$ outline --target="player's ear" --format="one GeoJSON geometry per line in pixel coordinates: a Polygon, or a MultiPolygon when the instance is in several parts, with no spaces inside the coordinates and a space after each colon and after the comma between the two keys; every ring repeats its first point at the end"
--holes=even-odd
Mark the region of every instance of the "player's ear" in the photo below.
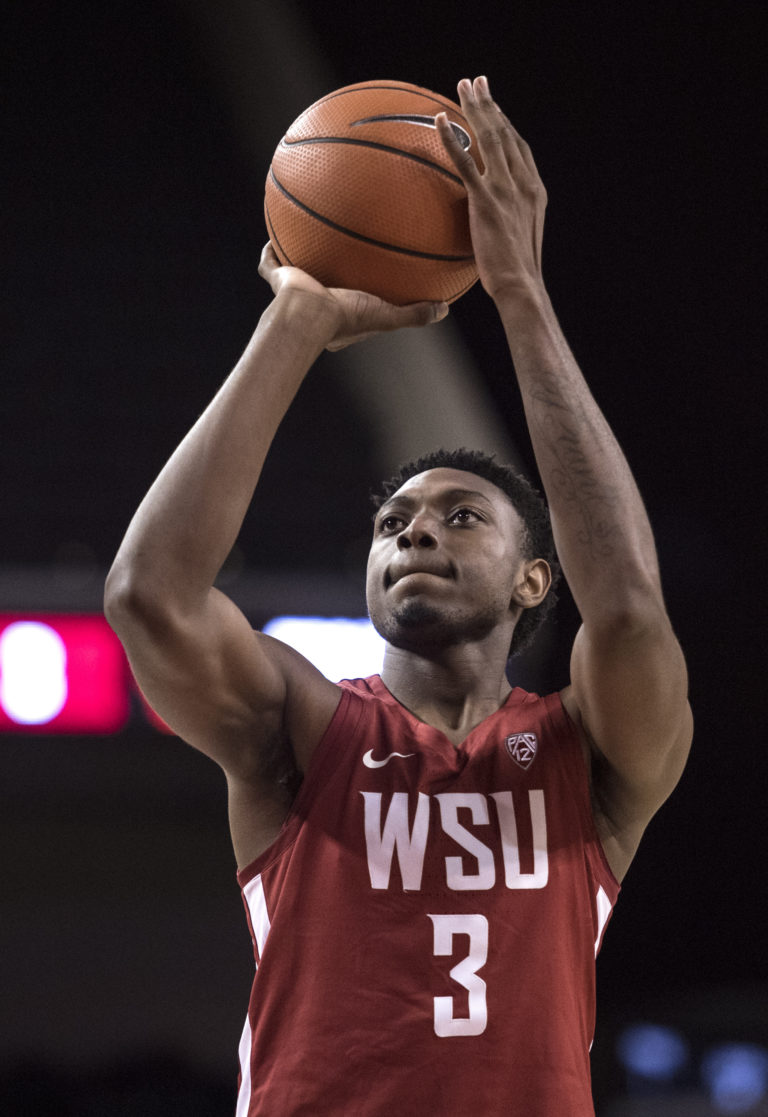
{"type": "Polygon", "coordinates": [[[521,564],[511,600],[512,605],[524,608],[532,608],[540,604],[549,590],[552,580],[552,576],[550,567],[546,560],[540,558],[525,561],[521,564]]]}

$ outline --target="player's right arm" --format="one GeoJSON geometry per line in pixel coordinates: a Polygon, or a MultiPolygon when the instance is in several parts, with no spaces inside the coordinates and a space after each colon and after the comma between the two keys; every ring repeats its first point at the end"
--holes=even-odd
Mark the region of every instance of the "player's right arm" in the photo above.
{"type": "Polygon", "coordinates": [[[289,760],[303,772],[337,705],[341,692],[300,655],[278,642],[255,632],[235,604],[214,587],[214,582],[237,537],[273,436],[309,368],[324,348],[338,348],[373,332],[434,321],[438,313],[432,303],[398,308],[358,292],[328,291],[296,269],[279,267],[270,249],[265,250],[260,271],[276,293],[240,361],[163,469],[136,512],[109,573],[105,591],[105,613],[123,643],[140,687],[151,705],[179,736],[217,761],[226,772],[229,784],[275,829],[285,812],[285,796],[276,776],[289,760]]]}

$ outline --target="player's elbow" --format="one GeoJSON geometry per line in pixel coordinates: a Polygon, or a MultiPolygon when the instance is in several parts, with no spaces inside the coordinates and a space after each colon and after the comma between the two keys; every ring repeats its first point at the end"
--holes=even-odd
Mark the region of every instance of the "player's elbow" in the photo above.
{"type": "Polygon", "coordinates": [[[167,611],[167,604],[149,580],[144,580],[126,564],[116,561],[108,573],[104,589],[103,605],[106,618],[113,629],[122,640],[137,629],[151,629],[163,623],[163,619],[167,611]]]}
{"type": "Polygon", "coordinates": [[[640,637],[668,630],[670,623],[658,578],[651,575],[637,576],[630,578],[622,578],[615,581],[595,582],[581,614],[585,624],[592,632],[625,638],[640,637]]]}

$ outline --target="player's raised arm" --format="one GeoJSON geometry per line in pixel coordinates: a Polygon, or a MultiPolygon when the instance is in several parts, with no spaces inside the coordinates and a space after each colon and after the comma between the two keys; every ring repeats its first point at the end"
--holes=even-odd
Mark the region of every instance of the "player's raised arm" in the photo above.
{"type": "Polygon", "coordinates": [[[468,190],[473,245],[482,285],[495,301],[507,335],[538,467],[549,503],[559,558],[583,621],[572,655],[572,686],[563,696],[593,748],[593,778],[598,820],[606,850],[618,877],[626,870],[648,820],[674,787],[685,763],[692,733],[685,664],[663,602],[654,540],[644,506],[623,453],[588,388],[559,327],[542,279],[541,254],[546,195],[530,150],[492,99],[485,77],[458,85],[462,107],[478,139],[485,168],[483,174],[456,142],[443,118],[437,119],[441,135],[468,190]]]}
{"type": "Polygon", "coordinates": [[[287,757],[276,755],[287,748],[301,770],[334,710],[340,692],[301,657],[273,639],[254,633],[244,616],[213,584],[236,539],[275,431],[307,372],[324,347],[337,348],[372,332],[434,321],[445,309],[430,303],[398,308],[358,292],[326,290],[297,269],[280,268],[269,246],[262,256],[261,272],[276,293],[237,366],[165,466],[135,514],[109,573],[105,594],[105,612],[125,646],[138,681],[149,702],[180,736],[218,761],[231,777],[267,783],[276,778],[287,757]]]}

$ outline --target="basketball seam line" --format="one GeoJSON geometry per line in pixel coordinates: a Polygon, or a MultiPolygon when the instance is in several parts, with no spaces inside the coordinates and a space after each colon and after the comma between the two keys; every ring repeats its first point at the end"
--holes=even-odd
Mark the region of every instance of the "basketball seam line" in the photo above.
{"type": "Polygon", "coordinates": [[[426,99],[442,106],[444,110],[450,110],[466,123],[466,119],[461,113],[458,106],[449,99],[418,87],[394,84],[370,85],[346,87],[340,90],[335,91],[321,98],[306,110],[308,112],[320,105],[338,97],[350,95],[360,92],[377,91],[386,91],[403,92],[426,99]]]}
{"type": "Polygon", "coordinates": [[[438,164],[422,156],[407,152],[395,147],[372,141],[332,136],[328,137],[315,137],[299,140],[288,140],[284,137],[280,145],[287,148],[309,144],[337,143],[355,146],[361,146],[397,155],[418,163],[436,171],[463,187],[464,185],[460,177],[438,164]]]}
{"type": "Polygon", "coordinates": [[[425,252],[389,244],[366,236],[349,229],[316,212],[303,203],[288,191],[279,181],[275,175],[273,169],[270,169],[270,177],[278,190],[290,201],[313,218],[333,229],[360,241],[393,252],[418,258],[446,262],[454,262],[459,263],[471,261],[475,258],[471,255],[445,255],[425,252]]]}

